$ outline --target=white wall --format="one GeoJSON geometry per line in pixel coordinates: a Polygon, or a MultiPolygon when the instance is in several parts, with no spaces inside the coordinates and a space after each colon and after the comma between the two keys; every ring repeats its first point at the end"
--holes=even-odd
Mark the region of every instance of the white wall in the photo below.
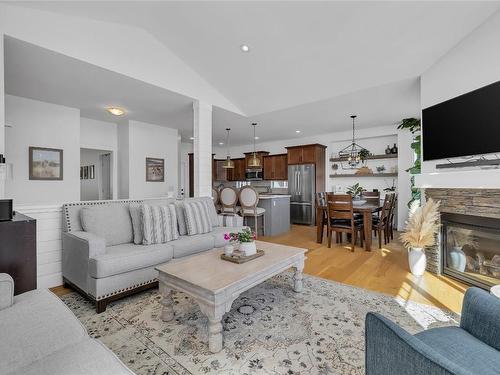
{"type": "Polygon", "coordinates": [[[128,186],[121,186],[122,192],[119,198],[147,198],[165,196],[171,194],[176,195],[178,188],[178,130],[161,126],[130,120],[126,126],[120,125],[118,134],[119,146],[118,144],[120,163],[120,183],[128,186]],[[146,182],[146,157],[158,158],[165,159],[165,182],[146,182]],[[125,195],[128,189],[128,196],[125,195]],[[128,173],[128,179],[125,177],[128,173]]]}
{"type": "MultiPolygon", "coordinates": [[[[421,106],[425,108],[474,90],[500,80],[500,12],[497,12],[485,22],[453,48],[421,76],[421,106]]],[[[423,173],[432,173],[436,171],[435,165],[447,161],[441,160],[423,162],[422,169],[423,173]]],[[[457,174],[456,170],[447,173],[459,184],[467,174],[457,174]]],[[[475,176],[478,187],[486,181],[476,172],[475,176]]],[[[463,173],[467,169],[461,169],[463,173]]],[[[440,172],[445,174],[448,172],[440,172]]]]}
{"type": "Polygon", "coordinates": [[[117,162],[118,170],[118,199],[129,199],[129,123],[127,122],[120,125],[117,130],[117,144],[118,150],[117,154],[118,164],[117,162]]]}
{"type": "MultiPolygon", "coordinates": [[[[115,123],[106,122],[81,117],[80,122],[80,148],[111,151],[111,171],[112,175],[111,184],[112,198],[117,200],[119,183],[118,178],[118,125],[115,123]]],[[[82,196],[87,196],[86,194],[82,193],[82,196]]]]}
{"type": "Polygon", "coordinates": [[[76,201],[80,198],[79,162],[80,158],[80,110],[14,96],[6,95],[6,115],[7,121],[12,127],[6,128],[6,157],[9,163],[13,163],[13,180],[6,180],[6,197],[13,198],[18,205],[76,201]],[[29,146],[34,146],[63,149],[63,181],[39,181],[29,180],[28,150],[29,146]]]}

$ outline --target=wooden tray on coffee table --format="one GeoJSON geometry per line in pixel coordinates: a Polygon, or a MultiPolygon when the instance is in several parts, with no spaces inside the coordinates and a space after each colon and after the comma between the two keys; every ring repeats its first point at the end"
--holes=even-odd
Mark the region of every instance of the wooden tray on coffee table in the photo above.
{"type": "Polygon", "coordinates": [[[235,250],[231,256],[226,256],[223,252],[220,256],[222,260],[228,261],[234,263],[241,264],[260,257],[264,255],[265,254],[264,250],[259,250],[258,248],[256,254],[249,256],[243,256],[239,251],[235,250]]]}

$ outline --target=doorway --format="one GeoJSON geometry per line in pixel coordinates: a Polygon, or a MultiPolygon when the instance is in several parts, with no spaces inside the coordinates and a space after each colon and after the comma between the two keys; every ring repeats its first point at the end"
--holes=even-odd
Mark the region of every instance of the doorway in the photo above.
{"type": "Polygon", "coordinates": [[[112,199],[112,193],[113,189],[112,184],[112,151],[108,150],[102,150],[82,148],[80,150],[80,201],[103,200],[108,200],[112,199]]]}

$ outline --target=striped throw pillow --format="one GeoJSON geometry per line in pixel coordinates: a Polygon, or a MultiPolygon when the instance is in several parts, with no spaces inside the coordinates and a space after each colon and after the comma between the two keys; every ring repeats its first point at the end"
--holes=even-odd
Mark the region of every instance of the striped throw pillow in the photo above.
{"type": "Polygon", "coordinates": [[[161,206],[141,205],[141,213],[143,229],[143,244],[148,245],[162,243],[178,239],[179,235],[177,227],[177,220],[175,207],[172,203],[167,206],[161,206]]]}
{"type": "Polygon", "coordinates": [[[198,234],[207,233],[212,231],[212,226],[208,210],[207,205],[202,202],[203,201],[196,200],[192,201],[188,201],[184,202],[186,224],[188,235],[193,235],[198,234]]]}
{"type": "Polygon", "coordinates": [[[207,209],[211,223],[212,227],[218,227],[219,225],[218,215],[215,207],[214,202],[212,197],[200,197],[202,198],[197,198],[204,203],[207,209]]]}

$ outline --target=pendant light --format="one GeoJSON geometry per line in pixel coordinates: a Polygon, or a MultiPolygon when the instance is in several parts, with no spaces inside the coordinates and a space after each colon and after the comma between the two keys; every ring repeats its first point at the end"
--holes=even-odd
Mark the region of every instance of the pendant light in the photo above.
{"type": "Polygon", "coordinates": [[[227,135],[226,136],[227,154],[226,159],[223,163],[222,168],[227,169],[232,169],[236,166],[234,166],[234,162],[232,161],[230,156],[229,139],[229,133],[231,129],[230,128],[226,128],[227,135]]]}
{"type": "Polygon", "coordinates": [[[352,123],[352,143],[348,146],[343,149],[339,152],[339,158],[341,159],[342,169],[357,169],[362,161],[361,154],[368,153],[368,150],[357,144],[355,138],[355,123],[356,115],[351,115],[352,123]]]}
{"type": "Polygon", "coordinates": [[[253,149],[253,153],[250,159],[249,160],[248,166],[253,168],[262,166],[261,165],[261,160],[257,157],[256,150],[256,129],[257,123],[252,123],[253,129],[253,144],[254,148],[253,149]]]}

